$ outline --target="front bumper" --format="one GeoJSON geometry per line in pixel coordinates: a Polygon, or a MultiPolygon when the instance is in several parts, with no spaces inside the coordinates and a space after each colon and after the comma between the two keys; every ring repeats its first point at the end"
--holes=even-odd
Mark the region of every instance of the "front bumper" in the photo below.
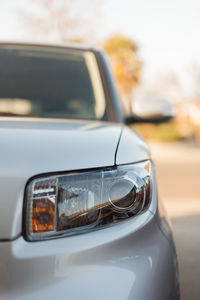
{"type": "Polygon", "coordinates": [[[0,243],[0,299],[18,300],[59,299],[114,300],[128,300],[132,299],[139,300],[178,300],[176,256],[170,242],[161,231],[155,219],[156,217],[149,211],[146,212],[132,219],[108,228],[82,235],[39,242],[27,242],[21,237],[14,241],[0,243]]]}

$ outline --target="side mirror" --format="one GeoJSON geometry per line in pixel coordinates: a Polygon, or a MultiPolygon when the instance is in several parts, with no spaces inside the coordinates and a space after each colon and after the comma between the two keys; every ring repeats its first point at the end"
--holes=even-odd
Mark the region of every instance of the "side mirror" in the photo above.
{"type": "Polygon", "coordinates": [[[134,101],[132,107],[132,115],[125,118],[125,122],[126,124],[137,123],[150,123],[157,124],[167,122],[171,120],[171,119],[175,117],[175,112],[173,104],[168,100],[167,99],[146,97],[148,98],[141,98],[134,101]]]}

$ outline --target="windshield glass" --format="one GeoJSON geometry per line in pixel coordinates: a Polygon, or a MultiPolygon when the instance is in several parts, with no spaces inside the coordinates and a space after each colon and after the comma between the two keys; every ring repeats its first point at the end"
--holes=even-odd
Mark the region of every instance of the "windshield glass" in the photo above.
{"type": "Polygon", "coordinates": [[[107,120],[105,98],[101,80],[95,56],[91,51],[74,50],[64,48],[21,46],[6,46],[0,46],[0,116],[21,116],[30,117],[53,118],[85,119],[92,120],[107,120]]]}

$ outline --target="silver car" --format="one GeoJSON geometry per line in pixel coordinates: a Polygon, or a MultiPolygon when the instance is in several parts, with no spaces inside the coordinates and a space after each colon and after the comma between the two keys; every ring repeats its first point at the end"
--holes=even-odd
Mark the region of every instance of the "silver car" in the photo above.
{"type": "Polygon", "coordinates": [[[0,43],[0,195],[0,299],[31,300],[41,299],[132,300],[179,300],[179,287],[177,261],[171,229],[161,204],[158,200],[155,170],[147,144],[131,129],[126,124],[137,122],[161,122],[171,117],[169,113],[162,112],[148,115],[147,108],[144,116],[135,115],[125,116],[104,53],[100,50],[85,47],[0,43]]]}

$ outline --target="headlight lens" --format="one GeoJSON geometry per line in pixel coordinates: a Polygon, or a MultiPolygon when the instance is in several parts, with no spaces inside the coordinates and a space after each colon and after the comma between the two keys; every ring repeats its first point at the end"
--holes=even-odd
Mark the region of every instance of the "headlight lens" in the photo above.
{"type": "Polygon", "coordinates": [[[74,173],[69,173],[62,175],[57,175],[46,177],[41,177],[30,181],[26,188],[25,198],[25,231],[26,237],[30,240],[40,240],[54,237],[72,235],[97,229],[117,223],[125,219],[135,216],[147,208],[151,200],[151,166],[149,160],[141,163],[116,167],[102,170],[74,173]]]}

